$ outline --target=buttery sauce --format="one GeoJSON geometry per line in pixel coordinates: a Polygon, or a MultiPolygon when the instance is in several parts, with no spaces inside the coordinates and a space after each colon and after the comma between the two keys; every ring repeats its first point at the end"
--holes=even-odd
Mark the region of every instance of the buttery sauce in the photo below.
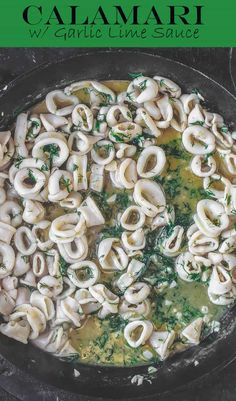
{"type": "MultiPolygon", "coordinates": [[[[143,253],[154,256],[154,260],[147,262],[147,267],[140,280],[153,285],[150,297],[151,301],[151,309],[150,314],[147,318],[151,320],[157,330],[174,330],[178,333],[195,318],[207,316],[209,322],[219,320],[226,308],[221,306],[217,306],[210,302],[207,293],[207,286],[196,277],[196,281],[189,283],[182,281],[175,272],[174,263],[174,258],[164,256],[159,253],[158,240],[161,234],[158,230],[148,236],[146,246],[143,253]]],[[[78,353],[79,362],[95,364],[130,366],[143,364],[158,360],[158,356],[152,348],[148,345],[141,346],[136,349],[129,346],[123,336],[124,327],[128,323],[119,315],[112,315],[102,320],[92,314],[85,322],[81,328],[71,329],[70,334],[71,343],[78,353]]],[[[191,155],[187,153],[182,145],[181,134],[173,129],[168,127],[157,140],[157,145],[163,147],[167,159],[166,168],[156,180],[162,185],[165,192],[167,202],[174,206],[175,212],[175,224],[179,224],[186,229],[191,225],[197,202],[203,197],[202,179],[193,174],[190,167],[191,155]]],[[[90,232],[91,241],[94,245],[94,236],[98,237],[95,245],[90,247],[89,256],[91,260],[96,259],[96,247],[100,240],[110,236],[117,237],[121,234],[118,224],[114,227],[114,221],[119,213],[133,203],[128,190],[118,190],[113,188],[111,184],[107,179],[103,194],[98,194],[96,200],[106,217],[106,227],[97,229],[90,232]],[[114,194],[118,195],[119,199],[112,206],[107,203],[107,199],[114,194]]],[[[103,81],[103,83],[118,94],[127,89],[129,81],[103,81]]],[[[112,289],[112,283],[118,273],[101,273],[101,281],[112,289]]],[[[64,209],[48,205],[47,212],[51,219],[65,213],[64,209]]],[[[81,103],[88,103],[88,93],[83,89],[72,94],[79,97],[81,103]]],[[[36,113],[45,112],[45,102],[41,102],[31,110],[36,113]]],[[[181,350],[186,347],[179,338],[172,346],[172,350],[181,350]]],[[[203,337],[210,332],[210,325],[205,325],[203,337]]],[[[215,183],[213,188],[220,189],[220,183],[215,183]]],[[[182,248],[184,252],[186,243],[182,248]]]]}

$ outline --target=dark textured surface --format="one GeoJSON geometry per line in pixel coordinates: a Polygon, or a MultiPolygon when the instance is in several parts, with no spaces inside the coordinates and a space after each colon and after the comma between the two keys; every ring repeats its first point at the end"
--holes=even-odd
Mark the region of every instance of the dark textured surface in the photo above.
{"type": "MultiPolygon", "coordinates": [[[[235,49],[147,49],[148,52],[158,54],[182,62],[199,70],[209,76],[222,85],[236,96],[236,53],[235,49]]],[[[0,384],[3,390],[0,390],[0,401],[13,401],[17,399],[28,401],[67,401],[84,400],[84,398],[51,388],[29,377],[23,376],[17,369],[0,360],[0,384]]],[[[226,367],[221,372],[215,373],[196,383],[187,388],[175,392],[175,394],[169,394],[158,400],[162,401],[169,401],[175,399],[175,401],[196,401],[200,400],[205,401],[236,401],[236,360],[226,367]]],[[[0,49],[0,86],[5,85],[12,79],[44,62],[53,61],[87,51],[86,49],[74,49],[0,49]]],[[[150,400],[152,400],[151,393],[150,400]]]]}

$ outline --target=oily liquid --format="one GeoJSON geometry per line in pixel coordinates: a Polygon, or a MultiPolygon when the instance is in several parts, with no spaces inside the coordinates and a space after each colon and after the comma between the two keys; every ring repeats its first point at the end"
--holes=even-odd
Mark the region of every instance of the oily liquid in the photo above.
{"type": "MultiPolygon", "coordinates": [[[[80,362],[96,364],[133,366],[147,363],[147,353],[152,360],[156,360],[157,356],[149,345],[142,346],[137,349],[129,347],[123,336],[125,322],[117,316],[109,317],[104,320],[100,320],[93,314],[86,321],[80,329],[72,329],[70,334],[72,346],[78,351],[80,362]]],[[[188,324],[196,318],[204,315],[202,311],[203,306],[210,320],[218,320],[226,308],[212,304],[208,298],[206,285],[200,282],[187,283],[177,278],[176,285],[172,288],[167,287],[164,291],[154,287],[150,314],[145,318],[152,320],[156,330],[168,330],[173,329],[178,333],[188,324]]],[[[174,206],[181,224],[186,224],[185,229],[192,223],[187,218],[191,220],[199,199],[203,198],[201,193],[202,187],[202,179],[194,175],[190,168],[191,155],[184,151],[181,141],[181,133],[169,127],[157,140],[157,145],[162,146],[166,152],[167,160],[165,171],[160,176],[165,180],[163,185],[168,203],[174,206]]],[[[117,93],[127,90],[128,81],[105,81],[104,83],[117,93]]],[[[111,286],[115,274],[103,273],[100,280],[111,286]]],[[[88,101],[87,94],[80,90],[76,94],[83,103],[88,101]]],[[[106,182],[106,191],[111,195],[119,192],[106,182]]],[[[185,347],[180,342],[175,344],[174,348],[179,351],[185,347]]],[[[114,207],[111,220],[117,219],[117,211],[114,207]]],[[[92,253],[94,258],[96,257],[95,248],[92,253]]]]}

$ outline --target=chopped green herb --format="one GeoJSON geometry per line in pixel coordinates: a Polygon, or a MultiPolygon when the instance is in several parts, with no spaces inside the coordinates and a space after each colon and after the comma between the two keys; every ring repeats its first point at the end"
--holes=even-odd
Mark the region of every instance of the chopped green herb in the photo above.
{"type": "Polygon", "coordinates": [[[196,121],[192,123],[189,124],[193,125],[197,126],[195,125],[200,126],[204,126],[204,123],[206,122],[202,121],[196,121]]]}
{"type": "Polygon", "coordinates": [[[67,276],[67,270],[69,266],[69,263],[66,262],[62,256],[60,256],[59,263],[59,268],[61,276],[67,276]]]}
{"type": "Polygon", "coordinates": [[[134,79],[140,77],[144,76],[143,75],[142,73],[129,73],[128,75],[132,78],[134,79]]]}
{"type": "Polygon", "coordinates": [[[19,169],[22,162],[25,158],[22,156],[19,155],[15,158],[14,163],[15,167],[19,169]]]}
{"type": "Polygon", "coordinates": [[[36,183],[36,179],[34,175],[33,174],[32,170],[30,169],[28,169],[28,176],[31,183],[31,184],[35,184],[36,183]]]}
{"type": "Polygon", "coordinates": [[[36,129],[39,128],[40,124],[39,122],[34,120],[30,120],[31,122],[30,128],[29,128],[26,136],[26,140],[29,139],[34,139],[35,137],[34,132],[33,132],[36,127],[36,129]]]}
{"type": "Polygon", "coordinates": [[[60,179],[60,184],[64,190],[65,187],[68,193],[70,193],[72,189],[71,188],[71,182],[69,178],[65,178],[63,175],[60,179]]]}
{"type": "Polygon", "coordinates": [[[58,145],[51,143],[53,144],[48,144],[43,146],[43,152],[47,154],[49,159],[50,168],[52,167],[54,159],[59,156],[59,153],[60,149],[58,145]]]}

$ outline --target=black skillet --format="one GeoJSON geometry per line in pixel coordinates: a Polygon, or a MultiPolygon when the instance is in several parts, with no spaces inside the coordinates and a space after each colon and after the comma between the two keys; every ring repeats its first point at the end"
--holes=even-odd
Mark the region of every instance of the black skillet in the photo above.
{"type": "MultiPolygon", "coordinates": [[[[193,347],[180,354],[176,354],[164,362],[156,366],[157,370],[154,374],[148,376],[148,366],[130,368],[126,367],[105,367],[63,362],[29,344],[25,345],[9,339],[1,335],[0,342],[0,354],[19,368],[42,381],[55,386],[78,394],[106,398],[128,399],[133,397],[137,398],[171,391],[195,380],[219,367],[225,365],[235,357],[236,339],[235,308],[231,308],[222,322],[222,327],[220,333],[209,336],[197,347],[193,347]],[[139,386],[131,383],[131,378],[136,374],[144,376],[143,384],[139,386]],[[74,375],[74,367],[80,372],[80,376],[75,379],[74,375]]],[[[128,73],[141,72],[145,75],[151,76],[155,74],[166,76],[174,80],[182,87],[183,91],[191,92],[193,88],[198,88],[205,98],[210,109],[222,114],[228,123],[235,123],[236,98],[220,85],[201,73],[180,63],[169,60],[165,58],[144,53],[140,51],[112,50],[78,55],[78,56],[60,61],[55,64],[46,64],[12,82],[5,91],[0,91],[0,130],[7,128],[19,112],[28,108],[45,96],[45,94],[56,87],[62,87],[74,81],[86,79],[129,79],[128,73]]]]}

